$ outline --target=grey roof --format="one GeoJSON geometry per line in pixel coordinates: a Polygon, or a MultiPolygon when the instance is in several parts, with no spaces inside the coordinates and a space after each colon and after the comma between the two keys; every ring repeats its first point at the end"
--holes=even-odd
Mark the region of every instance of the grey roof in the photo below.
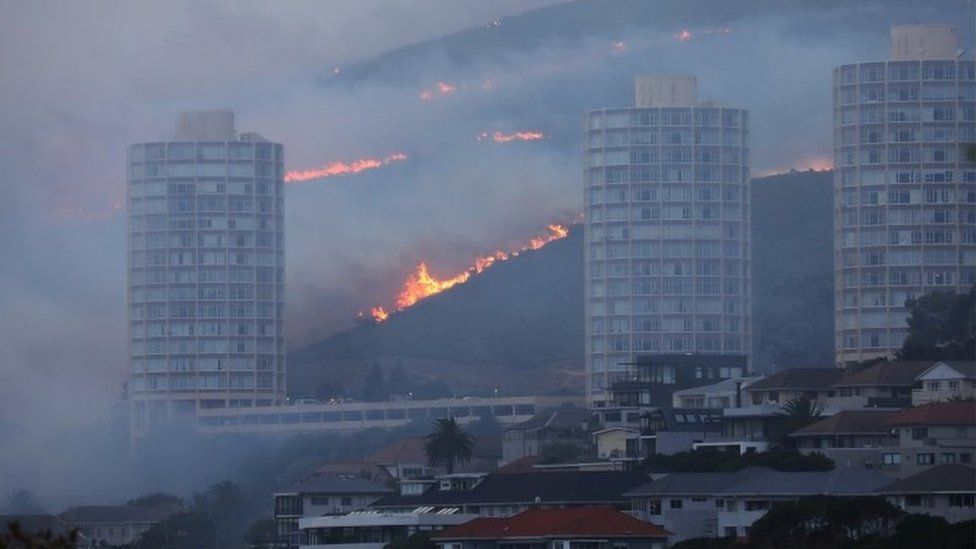
{"type": "Polygon", "coordinates": [[[834,367],[824,368],[797,368],[781,370],[753,383],[746,388],[747,391],[774,390],[826,390],[834,383],[840,380],[845,374],[844,370],[834,367]]]}
{"type": "Polygon", "coordinates": [[[316,474],[305,478],[294,483],[285,489],[276,493],[280,494],[375,494],[380,495],[393,492],[393,489],[361,477],[352,475],[316,474]]]}
{"type": "Polygon", "coordinates": [[[778,471],[764,467],[749,467],[736,472],[722,473],[673,473],[624,494],[629,497],[695,495],[737,496],[758,495],[770,496],[775,495],[798,496],[809,495],[868,495],[888,483],[890,479],[878,472],[856,467],[837,468],[831,471],[803,472],[792,472],[778,471]]]}
{"type": "Polygon", "coordinates": [[[976,362],[972,361],[938,361],[931,366],[933,367],[940,363],[943,363],[949,366],[953,369],[962,374],[967,378],[976,378],[976,362]]]}
{"type": "Polygon", "coordinates": [[[912,387],[917,376],[931,368],[933,364],[931,361],[880,361],[865,368],[851,372],[832,385],[836,387],[856,387],[860,386],[875,387],[886,387],[891,386],[912,387]]]}
{"type": "Polygon", "coordinates": [[[532,430],[548,428],[557,429],[584,429],[591,418],[591,414],[588,409],[568,404],[563,404],[562,406],[540,413],[525,421],[511,426],[506,430],[532,430]]]}
{"type": "Polygon", "coordinates": [[[911,494],[956,493],[976,493],[976,469],[965,465],[955,464],[944,464],[928,468],[911,476],[891,483],[876,491],[881,494],[911,494]]]}
{"type": "Polygon", "coordinates": [[[736,383],[741,383],[744,390],[750,384],[762,379],[762,376],[748,376],[744,377],[736,377],[723,380],[716,383],[679,390],[674,392],[673,395],[679,396],[703,394],[704,395],[729,393],[736,391],[736,383]]]}

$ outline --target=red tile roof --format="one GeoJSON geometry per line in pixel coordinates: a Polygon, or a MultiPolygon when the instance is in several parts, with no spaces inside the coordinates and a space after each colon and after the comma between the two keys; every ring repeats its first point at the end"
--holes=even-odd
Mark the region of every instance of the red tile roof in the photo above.
{"type": "Polygon", "coordinates": [[[907,408],[898,413],[889,420],[889,425],[895,426],[934,425],[941,425],[960,426],[976,424],[976,402],[972,401],[962,402],[934,402],[911,408],[907,408]]]}
{"type": "Polygon", "coordinates": [[[432,537],[436,540],[478,539],[539,538],[556,536],[567,537],[588,537],[592,536],[656,538],[667,537],[670,533],[659,526],[639,519],[609,507],[573,507],[571,508],[531,509],[507,518],[478,518],[438,533],[432,537]]]}

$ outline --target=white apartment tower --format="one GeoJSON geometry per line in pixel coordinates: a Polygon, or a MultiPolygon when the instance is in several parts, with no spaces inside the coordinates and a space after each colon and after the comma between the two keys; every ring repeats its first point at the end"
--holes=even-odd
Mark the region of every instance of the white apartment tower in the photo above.
{"type": "Polygon", "coordinates": [[[595,406],[607,401],[609,387],[628,376],[628,368],[637,356],[662,354],[747,355],[750,349],[750,262],[749,121],[747,111],[697,99],[696,78],[688,76],[648,76],[635,79],[635,107],[592,110],[586,115],[584,176],[585,198],[585,354],[588,398],[595,406]]]}
{"type": "Polygon", "coordinates": [[[168,421],[192,418],[200,408],[268,406],[284,397],[283,281],[284,266],[283,147],[254,133],[236,134],[232,112],[210,111],[181,113],[173,140],[132,144],[128,150],[128,242],[129,394],[132,432],[137,435],[168,421]]]}
{"type": "Polygon", "coordinates": [[[955,27],[943,25],[895,26],[891,31],[891,60],[843,65],[834,70],[834,132],[835,359],[840,366],[896,353],[907,335],[905,300],[938,290],[964,293],[976,282],[976,165],[966,147],[976,143],[976,87],[973,58],[965,59],[958,47],[955,27]]]}

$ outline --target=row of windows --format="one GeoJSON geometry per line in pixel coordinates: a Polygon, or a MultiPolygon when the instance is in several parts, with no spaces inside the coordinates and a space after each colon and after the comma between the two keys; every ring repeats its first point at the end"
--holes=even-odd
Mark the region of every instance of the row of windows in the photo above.
{"type": "Polygon", "coordinates": [[[589,283],[589,297],[594,298],[634,295],[707,295],[738,294],[742,293],[741,279],[712,277],[702,278],[698,277],[694,278],[687,277],[683,278],[639,278],[631,280],[612,280],[608,282],[597,281],[589,283]]]}
{"type": "Polygon", "coordinates": [[[854,149],[842,149],[839,154],[842,166],[849,166],[860,164],[907,163],[953,163],[962,157],[958,147],[954,146],[942,147],[928,147],[897,145],[899,146],[877,147],[854,149]]]}
{"type": "Polygon", "coordinates": [[[144,163],[138,162],[129,165],[129,178],[133,180],[149,178],[246,178],[263,177],[281,179],[284,174],[283,164],[268,162],[244,163],[200,163],[192,162],[180,163],[148,162],[144,163]]]}
{"type": "Polygon", "coordinates": [[[921,183],[950,183],[957,181],[968,183],[976,182],[976,171],[967,170],[959,172],[955,170],[942,168],[936,169],[922,169],[901,167],[887,170],[882,168],[870,167],[864,167],[857,169],[850,167],[841,167],[840,172],[842,185],[875,185],[921,183]]]}
{"type": "Polygon", "coordinates": [[[161,375],[155,374],[130,376],[129,388],[134,391],[173,390],[202,389],[270,389],[274,387],[272,374],[268,373],[246,374],[241,373],[221,374],[187,374],[161,375]]]}
{"type": "Polygon", "coordinates": [[[223,300],[227,299],[231,300],[252,299],[268,300],[275,299],[277,294],[279,299],[283,289],[280,285],[275,293],[275,286],[267,284],[256,285],[244,284],[216,285],[209,284],[197,286],[177,286],[173,287],[159,286],[152,286],[147,288],[135,287],[131,290],[131,302],[150,301],[223,300]]]}
{"type": "Polygon", "coordinates": [[[146,284],[217,282],[248,282],[269,283],[284,280],[283,268],[261,267],[231,266],[229,267],[154,267],[130,271],[129,276],[130,285],[136,286],[146,284]]]}
{"type": "Polygon", "coordinates": [[[870,206],[892,204],[944,204],[965,203],[976,203],[976,187],[963,189],[929,187],[924,189],[916,188],[889,188],[888,190],[871,188],[851,189],[844,189],[841,194],[841,204],[845,207],[851,207],[859,204],[870,206]]]}
{"type": "Polygon", "coordinates": [[[195,198],[191,195],[187,198],[172,198],[167,199],[162,197],[143,198],[134,198],[130,201],[129,214],[189,213],[196,212],[256,212],[266,214],[273,214],[275,210],[282,211],[283,203],[280,199],[276,201],[270,198],[260,198],[256,199],[244,196],[202,195],[195,198]]]}
{"type": "Polygon", "coordinates": [[[633,241],[625,243],[590,244],[588,259],[593,260],[628,258],[695,257],[714,258],[718,257],[737,258],[749,256],[745,251],[747,244],[739,241],[727,241],[723,242],[711,241],[664,241],[660,242],[650,241],[633,241]]]}
{"type": "Polygon", "coordinates": [[[654,183],[659,182],[740,184],[749,180],[749,171],[748,167],[726,166],[719,167],[711,166],[679,167],[670,166],[612,166],[604,168],[592,168],[587,170],[584,177],[588,186],[606,183],[654,183]]]}
{"type": "Polygon", "coordinates": [[[852,84],[857,81],[864,82],[879,82],[886,79],[894,81],[919,80],[952,80],[957,78],[963,81],[969,81],[976,80],[976,70],[972,61],[963,61],[927,60],[925,61],[902,61],[880,62],[861,64],[843,65],[837,69],[837,79],[842,84],[852,84]]]}
{"type": "Polygon", "coordinates": [[[260,302],[254,303],[246,302],[232,303],[210,302],[201,303],[189,302],[178,302],[174,303],[158,303],[134,304],[130,306],[130,320],[156,319],[227,318],[272,318],[281,316],[282,303],[260,302]]]}
{"type": "Polygon", "coordinates": [[[835,90],[835,101],[842,105],[848,105],[858,103],[878,103],[887,101],[891,102],[910,101],[972,101],[976,100],[976,85],[971,83],[957,82],[932,82],[934,83],[912,84],[903,83],[897,84],[889,84],[863,85],[857,88],[845,86],[835,90]]]}
{"type": "Polygon", "coordinates": [[[672,145],[721,145],[737,147],[745,143],[747,132],[737,129],[726,129],[722,130],[703,128],[690,129],[680,128],[659,128],[649,129],[634,128],[628,129],[602,131],[590,131],[586,136],[587,148],[616,147],[631,145],[655,145],[659,144],[672,145]]]}
{"type": "Polygon", "coordinates": [[[132,362],[132,371],[136,373],[155,373],[200,371],[207,372],[230,371],[269,371],[274,369],[275,361],[274,356],[220,357],[191,356],[166,358],[160,357],[133,357],[132,362]]]}
{"type": "Polygon", "coordinates": [[[965,105],[958,107],[948,104],[926,105],[919,106],[913,105],[888,104],[884,105],[863,106],[856,108],[841,108],[839,112],[840,123],[844,125],[861,124],[881,124],[885,122],[950,122],[958,120],[968,122],[976,121],[976,107],[965,105]]]}
{"type": "Polygon", "coordinates": [[[917,125],[907,125],[889,126],[886,132],[881,126],[844,127],[840,133],[842,146],[847,146],[859,143],[865,145],[892,143],[911,143],[915,142],[936,143],[965,143],[976,141],[976,126],[964,126],[959,128],[957,133],[955,126],[943,126],[917,125]]]}
{"type": "MultiPolygon", "coordinates": [[[[590,352],[594,353],[615,352],[665,352],[739,352],[743,349],[742,341],[744,336],[732,334],[699,334],[695,335],[666,333],[659,336],[598,336],[590,339],[590,352]]],[[[591,371],[601,371],[598,361],[591,360],[591,371]]]]}
{"type": "Polygon", "coordinates": [[[728,259],[724,260],[712,259],[669,259],[662,260],[616,261],[605,262],[592,262],[587,265],[587,274],[590,278],[639,276],[654,275],[695,276],[742,276],[747,265],[740,260],[728,259]]]}
{"type": "Polygon", "coordinates": [[[914,286],[910,288],[872,289],[859,290],[855,289],[844,290],[840,298],[842,308],[865,307],[904,307],[907,300],[916,298],[923,293],[922,286],[923,275],[920,269],[889,269],[889,286],[914,286]]]}
{"type": "Polygon", "coordinates": [[[694,318],[674,318],[644,315],[633,317],[595,317],[590,319],[589,334],[626,334],[631,333],[631,328],[635,333],[648,332],[739,332],[742,328],[741,318],[737,316],[725,317],[718,315],[699,316],[694,318]]]}
{"type": "Polygon", "coordinates": [[[261,143],[242,141],[208,141],[204,142],[183,142],[151,143],[139,144],[130,146],[130,157],[132,161],[171,159],[178,160],[251,160],[255,159],[264,160],[283,160],[283,147],[279,144],[265,142],[261,143]]]}
{"type": "MultiPolygon", "coordinates": [[[[868,208],[862,207],[858,209],[845,209],[841,211],[840,221],[842,227],[889,225],[904,225],[965,223],[970,224],[976,223],[976,208],[911,208],[889,207],[868,208]]],[[[952,191],[946,191],[944,195],[949,196],[952,191]]]]}
{"type": "Polygon", "coordinates": [[[206,194],[231,195],[273,195],[277,189],[280,195],[280,189],[269,180],[259,179],[255,181],[249,179],[245,181],[228,181],[224,182],[204,181],[193,183],[167,183],[163,181],[130,181],[129,188],[130,196],[134,197],[153,196],[206,194]]]}
{"type": "Polygon", "coordinates": [[[130,341],[130,352],[134,355],[157,354],[227,353],[276,353],[278,341],[274,338],[252,339],[210,339],[180,338],[182,339],[136,340],[130,341]]]}
{"type": "Polygon", "coordinates": [[[170,252],[164,251],[132,251],[130,265],[135,268],[153,266],[230,265],[247,265],[270,266],[283,262],[283,255],[280,251],[276,253],[262,251],[255,253],[240,251],[223,251],[218,250],[197,252],[189,251],[170,252]]]}
{"type": "Polygon", "coordinates": [[[591,188],[588,194],[589,204],[612,203],[624,203],[629,201],[642,202],[696,201],[709,202],[726,201],[739,202],[742,194],[740,185],[727,185],[723,186],[698,183],[694,185],[645,185],[629,187],[617,186],[605,188],[591,188]]]}
{"type": "Polygon", "coordinates": [[[689,297],[668,296],[656,298],[606,299],[587,302],[587,314],[592,316],[607,315],[625,315],[629,314],[642,315],[663,313],[667,314],[678,313],[720,313],[738,315],[746,312],[743,306],[743,298],[738,296],[712,297],[689,297]]]}
{"type": "Polygon", "coordinates": [[[625,221],[629,220],[640,221],[667,220],[714,220],[741,221],[743,209],[737,204],[724,203],[720,205],[690,205],[678,206],[636,205],[632,207],[627,205],[612,205],[601,207],[592,204],[587,209],[587,218],[590,223],[600,223],[606,221],[625,221]]]}
{"type": "MultiPolygon", "coordinates": [[[[963,244],[976,244],[976,227],[957,229],[893,229],[886,232],[879,229],[866,229],[856,233],[847,231],[843,234],[841,247],[876,246],[892,245],[941,244],[952,244],[957,242],[963,244]]],[[[860,264],[883,264],[881,263],[872,263],[872,258],[862,256],[860,264]]],[[[848,266],[848,260],[845,256],[844,265],[848,266]]],[[[852,265],[856,263],[856,257],[851,257],[850,260],[855,261],[852,265]]]]}
{"type": "Polygon", "coordinates": [[[607,225],[591,225],[586,232],[587,241],[596,243],[606,239],[610,240],[637,239],[689,239],[693,238],[706,239],[718,239],[722,238],[737,239],[742,236],[743,223],[726,221],[721,223],[700,223],[686,222],[664,223],[636,223],[632,225],[617,224],[607,225]]]}
{"type": "Polygon", "coordinates": [[[283,233],[276,233],[271,231],[223,232],[214,232],[174,231],[168,233],[164,232],[152,233],[138,233],[130,235],[129,244],[132,249],[147,248],[182,248],[203,247],[214,248],[237,247],[270,247],[283,245],[283,233]]]}
{"type": "Polygon", "coordinates": [[[602,111],[590,111],[588,118],[588,130],[607,128],[626,128],[632,126],[666,126],[685,125],[705,126],[744,127],[748,126],[748,112],[737,109],[727,109],[692,107],[678,107],[674,108],[649,108],[602,111]]]}
{"type": "MultiPolygon", "coordinates": [[[[660,150],[651,148],[644,148],[629,150],[603,150],[589,151],[586,155],[586,165],[591,168],[596,168],[606,166],[621,166],[635,164],[675,164],[708,163],[734,166],[747,163],[748,151],[740,148],[726,148],[722,149],[702,147],[667,147],[660,150]]],[[[677,168],[663,168],[664,179],[682,181],[691,179],[673,179],[683,175],[677,168]]],[[[691,175],[690,168],[686,168],[687,175],[691,175]]]]}
{"type": "Polygon", "coordinates": [[[130,233],[145,231],[206,229],[229,230],[283,230],[284,220],[282,215],[268,215],[224,216],[213,215],[205,217],[198,217],[191,215],[184,217],[175,217],[164,214],[156,214],[142,215],[132,214],[128,220],[130,233]]]}
{"type": "MultiPolygon", "coordinates": [[[[932,287],[943,286],[953,286],[957,284],[967,284],[976,283],[976,268],[967,268],[955,269],[948,267],[937,267],[924,270],[923,279],[924,285],[932,287]]],[[[842,271],[843,288],[871,287],[888,285],[884,268],[876,269],[866,268],[859,272],[855,269],[846,269],[842,271]]],[[[948,265],[956,262],[947,261],[948,265]]]]}

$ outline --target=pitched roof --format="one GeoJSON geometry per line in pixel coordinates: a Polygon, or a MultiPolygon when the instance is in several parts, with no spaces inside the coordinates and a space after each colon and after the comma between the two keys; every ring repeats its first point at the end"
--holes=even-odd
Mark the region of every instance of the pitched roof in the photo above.
{"type": "Polygon", "coordinates": [[[696,395],[702,394],[703,395],[722,394],[731,392],[735,392],[737,383],[741,383],[741,389],[745,389],[751,384],[759,380],[763,379],[762,376],[743,376],[725,379],[715,383],[674,391],[673,395],[677,396],[696,395]]]}
{"type": "Polygon", "coordinates": [[[608,507],[576,507],[577,508],[530,509],[508,518],[478,518],[438,533],[432,537],[436,540],[482,539],[539,538],[554,536],[569,537],[624,537],[651,538],[666,537],[670,534],[661,527],[608,507]]]}
{"type": "Polygon", "coordinates": [[[879,472],[857,467],[842,467],[829,471],[799,472],[778,471],[765,467],[749,467],[736,472],[718,473],[673,473],[624,494],[630,497],[677,495],[721,495],[730,496],[753,495],[863,495],[870,494],[891,480],[879,472]]]}
{"type": "Polygon", "coordinates": [[[779,371],[749,385],[745,390],[750,391],[784,389],[797,390],[819,390],[826,389],[844,376],[844,370],[833,367],[826,368],[794,368],[779,371]]]}
{"type": "Polygon", "coordinates": [[[172,503],[157,505],[126,505],[104,506],[80,506],[70,508],[58,515],[65,521],[70,524],[97,523],[142,522],[158,522],[176,513],[181,509],[180,505],[172,503]]]}
{"type": "Polygon", "coordinates": [[[932,402],[917,407],[907,408],[897,413],[889,419],[888,424],[892,426],[935,425],[971,425],[976,423],[976,401],[963,401],[961,402],[932,402]]]}
{"type": "Polygon", "coordinates": [[[334,474],[314,474],[294,483],[279,493],[311,494],[317,493],[348,494],[382,494],[392,492],[392,489],[359,476],[334,474]]]}
{"type": "Polygon", "coordinates": [[[425,447],[425,439],[421,436],[408,436],[400,439],[367,456],[366,461],[381,464],[408,463],[427,463],[427,459],[425,447]]]}
{"type": "Polygon", "coordinates": [[[933,365],[932,361],[880,361],[863,369],[851,372],[832,385],[836,387],[851,386],[899,386],[910,387],[914,384],[915,378],[933,365]]]}
{"type": "Polygon", "coordinates": [[[939,362],[931,363],[929,368],[919,374],[920,376],[934,369],[940,365],[945,365],[951,368],[961,374],[966,378],[972,379],[976,377],[976,362],[970,361],[937,361],[939,362]]]}
{"type": "Polygon", "coordinates": [[[866,434],[887,434],[891,431],[886,423],[898,412],[890,411],[856,410],[843,410],[831,416],[819,420],[795,431],[788,436],[795,437],[817,435],[866,434]]]}
{"type": "Polygon", "coordinates": [[[893,482],[876,491],[881,494],[902,494],[963,493],[976,493],[976,469],[969,466],[957,464],[943,464],[928,468],[911,476],[893,482]]]}
{"type": "Polygon", "coordinates": [[[576,429],[585,428],[591,417],[590,410],[570,404],[563,404],[562,406],[537,414],[530,419],[520,423],[511,426],[506,430],[531,430],[547,428],[558,429],[576,429]]]}
{"type": "Polygon", "coordinates": [[[535,455],[528,455],[508,463],[499,468],[496,472],[498,474],[530,473],[535,471],[534,466],[541,461],[541,456],[535,455]]]}
{"type": "Polygon", "coordinates": [[[386,496],[370,505],[375,508],[472,504],[567,503],[586,504],[607,504],[624,502],[623,493],[645,482],[648,478],[641,473],[617,471],[554,471],[510,474],[490,474],[470,490],[441,491],[436,486],[419,495],[403,495],[399,493],[386,496]]]}

